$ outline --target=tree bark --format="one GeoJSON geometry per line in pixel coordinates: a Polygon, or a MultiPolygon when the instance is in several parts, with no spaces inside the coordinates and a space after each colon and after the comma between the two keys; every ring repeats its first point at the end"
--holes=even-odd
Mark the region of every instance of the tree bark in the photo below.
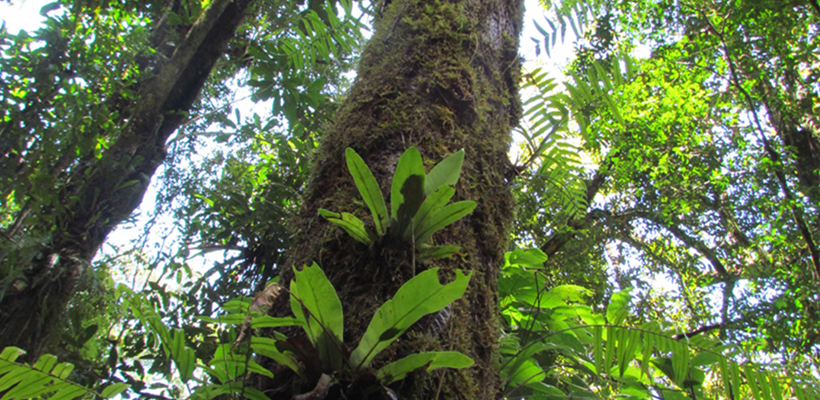
{"type": "MultiPolygon", "coordinates": [[[[3,290],[0,294],[0,348],[13,345],[28,350],[28,358],[36,358],[49,344],[57,327],[54,321],[62,314],[73,295],[77,279],[87,267],[107,235],[139,205],[152,176],[165,157],[165,142],[185,118],[217,61],[221,57],[239,25],[244,19],[251,0],[214,0],[204,11],[176,48],[168,61],[157,67],[151,79],[141,85],[138,99],[128,111],[129,121],[119,136],[99,160],[89,156],[86,167],[74,169],[65,186],[55,189],[58,208],[36,212],[49,214],[49,219],[30,211],[19,216],[24,233],[47,232],[34,247],[17,247],[0,254],[0,263],[9,267],[2,276],[3,290]]],[[[9,241],[23,241],[18,237],[9,241]]]]}
{"type": "MultiPolygon", "coordinates": [[[[418,351],[451,350],[463,352],[476,360],[476,365],[466,370],[437,370],[430,374],[416,373],[393,386],[400,398],[437,399],[498,399],[501,385],[496,368],[500,328],[497,313],[497,275],[507,248],[514,203],[507,180],[515,174],[507,157],[511,130],[522,114],[517,92],[521,66],[517,52],[524,3],[519,0],[457,0],[437,2],[417,0],[385,1],[375,22],[375,32],[362,54],[356,81],[331,126],[322,137],[304,199],[291,269],[318,262],[338,292],[344,308],[345,345],[353,349],[374,313],[415,272],[439,266],[441,275],[453,277],[456,269],[474,272],[465,296],[452,305],[452,312],[423,319],[374,362],[377,366],[418,351]],[[443,260],[413,262],[411,244],[381,242],[368,248],[318,216],[318,208],[351,212],[373,224],[344,162],[345,148],[354,148],[371,168],[386,198],[397,160],[409,146],[418,147],[428,168],[462,148],[467,152],[454,200],[467,199],[478,202],[474,212],[433,237],[433,243],[461,245],[460,254],[443,260]]],[[[275,398],[288,399],[297,394],[310,392],[317,382],[290,382],[280,374],[275,382],[262,382],[260,386],[275,398]]],[[[284,303],[273,307],[272,314],[283,315],[289,313],[284,303]]],[[[366,398],[331,391],[329,398],[366,398]]],[[[281,275],[285,284],[293,275],[290,268],[281,275]]]]}

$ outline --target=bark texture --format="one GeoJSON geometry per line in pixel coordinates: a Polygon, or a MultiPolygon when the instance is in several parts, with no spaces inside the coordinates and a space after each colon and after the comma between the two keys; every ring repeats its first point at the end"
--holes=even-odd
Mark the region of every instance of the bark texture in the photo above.
{"type": "MultiPolygon", "coordinates": [[[[496,368],[499,358],[497,350],[500,328],[497,313],[497,275],[507,248],[514,203],[507,180],[515,174],[507,158],[511,130],[522,114],[517,92],[521,65],[517,53],[524,2],[517,0],[392,0],[380,5],[374,35],[363,51],[356,81],[318,149],[304,201],[296,242],[300,244],[290,253],[295,269],[316,262],[322,267],[338,292],[344,308],[346,347],[354,348],[374,313],[413,274],[412,244],[381,241],[370,246],[358,243],[341,230],[318,217],[318,208],[355,213],[372,227],[372,221],[345,164],[344,151],[348,146],[356,150],[370,167],[387,199],[391,179],[400,155],[410,146],[419,148],[429,173],[431,166],[463,147],[467,153],[454,201],[469,199],[479,203],[473,213],[433,236],[433,243],[461,245],[460,254],[443,260],[415,261],[415,273],[436,266],[449,280],[457,269],[474,272],[465,296],[452,305],[452,311],[424,318],[403,337],[375,360],[374,368],[416,351],[457,350],[475,359],[476,365],[468,369],[416,373],[391,387],[403,399],[498,399],[501,384],[496,368]]],[[[311,392],[317,382],[288,381],[279,373],[277,381],[260,384],[272,398],[290,399],[294,394],[311,392]]],[[[368,392],[365,382],[332,387],[327,398],[382,398],[384,392],[368,392]]],[[[288,309],[284,304],[271,312],[285,315],[288,309]]],[[[283,271],[284,283],[293,276],[292,270],[283,271]]]]}
{"type": "Polygon", "coordinates": [[[91,157],[84,167],[73,170],[65,185],[56,189],[60,209],[32,211],[24,210],[19,217],[20,235],[35,232],[48,232],[35,248],[19,248],[0,254],[0,262],[12,273],[2,275],[3,290],[0,294],[0,348],[13,345],[27,350],[29,358],[35,358],[47,347],[56,327],[53,322],[63,313],[74,292],[77,279],[87,267],[107,235],[139,205],[152,176],[165,157],[165,142],[184,119],[218,60],[243,19],[252,0],[214,0],[190,29],[167,61],[157,66],[151,79],[141,85],[137,102],[127,110],[129,121],[119,136],[99,160],[91,157]],[[27,226],[26,218],[37,213],[51,213],[51,218],[32,218],[42,226],[27,226]]]}

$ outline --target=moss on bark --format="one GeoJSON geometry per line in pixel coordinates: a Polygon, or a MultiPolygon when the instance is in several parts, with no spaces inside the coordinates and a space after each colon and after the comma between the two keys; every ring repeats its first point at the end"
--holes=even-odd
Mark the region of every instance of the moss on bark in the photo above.
{"type": "MultiPolygon", "coordinates": [[[[375,361],[375,367],[417,351],[454,350],[463,352],[477,361],[470,369],[417,373],[393,386],[401,398],[496,399],[501,385],[495,366],[498,360],[497,270],[504,263],[514,204],[506,178],[512,175],[507,155],[511,130],[522,114],[517,92],[520,69],[517,51],[522,14],[521,0],[483,0],[437,1],[405,0],[386,3],[376,23],[375,34],[363,52],[356,81],[319,147],[304,201],[296,248],[291,252],[294,267],[317,262],[335,285],[345,309],[345,340],[350,349],[355,346],[376,309],[411,276],[412,244],[381,241],[369,247],[357,242],[318,216],[318,208],[351,212],[373,225],[344,163],[344,149],[351,146],[366,160],[386,196],[399,156],[410,146],[418,147],[428,168],[462,147],[467,153],[454,200],[471,199],[479,204],[473,213],[433,236],[433,243],[461,245],[460,253],[448,259],[420,262],[416,259],[415,272],[438,266],[445,276],[454,276],[454,270],[475,271],[466,294],[447,311],[425,318],[375,361]]],[[[283,391],[284,382],[276,382],[281,398],[311,389],[311,382],[283,391]]],[[[283,278],[286,282],[293,274],[284,270],[283,278]]],[[[274,312],[285,313],[286,308],[274,308],[274,312]]]]}

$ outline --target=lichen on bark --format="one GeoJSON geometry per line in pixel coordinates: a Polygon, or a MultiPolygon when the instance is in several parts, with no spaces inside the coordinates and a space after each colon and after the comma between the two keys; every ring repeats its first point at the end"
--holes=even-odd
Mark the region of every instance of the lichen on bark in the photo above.
{"type": "MultiPolygon", "coordinates": [[[[417,351],[452,350],[463,352],[477,361],[474,368],[416,373],[393,387],[402,398],[495,399],[499,393],[497,342],[500,330],[497,314],[497,270],[504,262],[514,205],[507,180],[512,173],[507,156],[511,130],[520,117],[521,108],[517,93],[520,69],[517,51],[523,8],[521,0],[396,0],[385,3],[375,22],[375,33],[361,55],[357,78],[316,153],[297,231],[297,247],[291,250],[291,268],[318,262],[337,289],[345,311],[345,341],[353,349],[376,309],[411,277],[413,244],[382,240],[367,247],[317,216],[319,208],[351,212],[373,224],[344,163],[344,151],[348,146],[357,151],[371,168],[386,197],[393,172],[400,155],[410,146],[418,147],[428,168],[462,148],[467,152],[454,201],[466,199],[477,201],[476,211],[432,237],[433,243],[461,245],[459,255],[434,261],[416,261],[415,272],[439,266],[443,276],[452,277],[456,269],[475,272],[465,295],[447,310],[452,314],[426,317],[375,361],[375,367],[417,351]]],[[[284,390],[282,381],[270,383],[280,394],[310,391],[310,383],[284,390]]],[[[285,282],[293,276],[287,268],[281,275],[285,282]]],[[[286,307],[273,307],[272,313],[286,313],[286,307]]]]}

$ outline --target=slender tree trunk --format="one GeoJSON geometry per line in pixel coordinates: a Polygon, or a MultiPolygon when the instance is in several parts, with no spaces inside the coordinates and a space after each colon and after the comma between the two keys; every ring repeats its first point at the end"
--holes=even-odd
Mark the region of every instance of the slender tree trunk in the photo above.
{"type": "MultiPolygon", "coordinates": [[[[296,242],[300,244],[290,253],[294,268],[317,261],[337,289],[344,308],[346,346],[355,346],[378,306],[392,297],[398,287],[420,271],[438,266],[450,278],[456,269],[474,272],[466,294],[447,312],[423,319],[396,344],[375,361],[377,366],[418,351],[449,350],[461,351],[474,359],[477,365],[465,370],[438,370],[430,374],[418,373],[393,386],[401,399],[497,399],[501,385],[496,367],[499,357],[497,350],[500,328],[497,313],[497,275],[507,248],[514,203],[507,180],[514,174],[507,157],[511,130],[522,114],[517,92],[520,70],[517,52],[524,3],[519,0],[454,0],[448,1],[386,0],[375,22],[375,33],[362,54],[357,79],[331,126],[322,139],[305,196],[296,242]],[[434,243],[460,245],[461,253],[448,259],[414,262],[412,244],[384,243],[368,247],[357,242],[318,216],[318,208],[351,212],[361,217],[369,215],[345,166],[344,151],[348,146],[356,150],[371,168],[386,197],[399,156],[410,146],[418,147],[428,168],[463,147],[467,154],[454,200],[471,199],[479,204],[473,213],[433,237],[434,243]]],[[[261,384],[274,398],[289,399],[293,394],[311,391],[315,382],[287,382],[283,380],[261,384]]],[[[292,270],[283,271],[283,282],[292,278],[292,270]]],[[[287,308],[274,306],[273,313],[284,314],[287,308]]]]}
{"type": "Polygon", "coordinates": [[[74,293],[77,279],[87,267],[100,246],[114,227],[131,214],[141,201],[151,177],[165,158],[165,142],[182,121],[245,15],[252,0],[214,0],[187,33],[168,60],[157,68],[151,80],[141,86],[138,99],[128,111],[129,121],[123,131],[101,158],[87,157],[89,161],[85,167],[74,169],[65,186],[55,189],[57,201],[54,209],[23,212],[18,215],[19,236],[9,239],[25,245],[7,249],[0,256],[0,264],[4,265],[0,298],[0,348],[12,345],[26,349],[32,359],[48,346],[56,327],[54,322],[64,311],[74,293]],[[32,246],[26,245],[24,236],[40,231],[39,242],[32,246]]]}

